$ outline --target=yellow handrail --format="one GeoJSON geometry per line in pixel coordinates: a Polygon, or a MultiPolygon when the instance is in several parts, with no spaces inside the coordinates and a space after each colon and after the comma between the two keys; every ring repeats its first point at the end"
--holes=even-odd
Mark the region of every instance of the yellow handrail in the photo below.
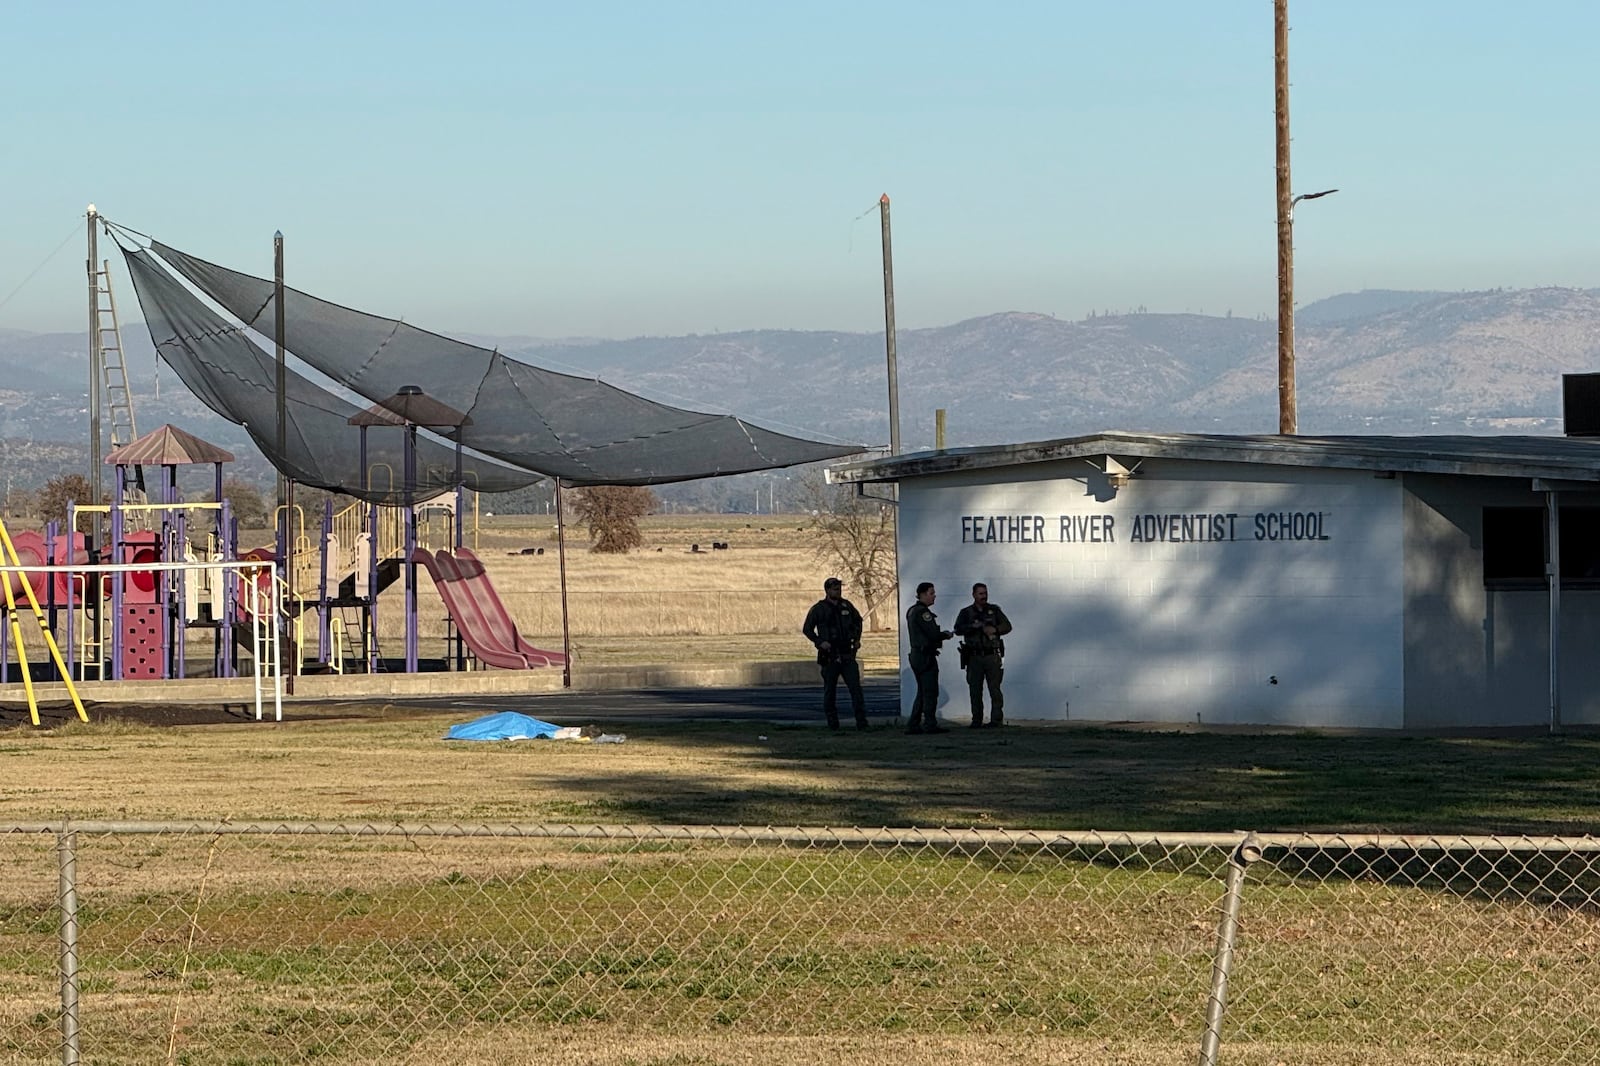
{"type": "MultiPolygon", "coordinates": [[[[45,617],[25,573],[21,572],[21,561],[2,519],[0,519],[0,545],[4,552],[0,559],[17,568],[17,584],[21,585],[39,628],[45,639],[51,656],[71,698],[80,720],[87,722],[88,716],[45,617]]],[[[32,724],[36,727],[40,725],[37,701],[25,652],[10,575],[0,576],[0,584],[4,584],[4,597],[15,642],[32,724]]]]}

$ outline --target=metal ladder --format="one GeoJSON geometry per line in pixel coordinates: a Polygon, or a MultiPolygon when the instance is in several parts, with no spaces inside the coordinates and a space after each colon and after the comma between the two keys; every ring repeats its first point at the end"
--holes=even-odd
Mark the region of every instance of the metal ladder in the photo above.
{"type": "MultiPolygon", "coordinates": [[[[112,451],[138,438],[115,298],[112,288],[109,261],[103,260],[101,270],[96,273],[96,343],[99,349],[103,371],[105,403],[110,417],[110,444],[112,451]]],[[[136,467],[136,484],[128,489],[130,502],[145,503],[145,488],[142,467],[136,467]]]]}
{"type": "Polygon", "coordinates": [[[383,671],[381,653],[376,632],[365,633],[367,647],[363,647],[364,611],[359,607],[341,605],[331,609],[335,612],[330,620],[330,628],[338,631],[332,634],[330,658],[337,663],[336,672],[344,673],[344,662],[352,663],[358,672],[383,671]]]}

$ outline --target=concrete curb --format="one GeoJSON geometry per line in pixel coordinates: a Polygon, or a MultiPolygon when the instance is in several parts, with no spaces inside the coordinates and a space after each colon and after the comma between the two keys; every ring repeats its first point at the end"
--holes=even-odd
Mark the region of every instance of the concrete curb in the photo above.
{"type": "MultiPolygon", "coordinates": [[[[526,671],[493,670],[415,674],[335,674],[305,675],[294,678],[295,694],[283,696],[286,703],[374,697],[419,698],[446,695],[528,695],[563,691],[562,672],[551,668],[526,671]]],[[[572,691],[598,691],[661,688],[725,688],[816,683],[817,665],[808,660],[756,662],[644,664],[573,666],[572,691]]],[[[190,704],[254,704],[255,686],[252,678],[221,679],[202,678],[160,681],[88,681],[75,684],[82,700],[93,703],[190,704]]],[[[70,703],[67,687],[59,682],[35,683],[36,699],[42,704],[70,703]]],[[[0,684],[0,703],[26,705],[26,691],[21,683],[0,684]]],[[[892,666],[887,660],[863,660],[864,672],[881,673],[892,666]]]]}

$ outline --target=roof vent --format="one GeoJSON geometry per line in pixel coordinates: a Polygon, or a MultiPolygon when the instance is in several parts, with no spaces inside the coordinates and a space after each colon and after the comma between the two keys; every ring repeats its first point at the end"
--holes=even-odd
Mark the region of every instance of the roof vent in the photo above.
{"type": "Polygon", "coordinates": [[[1569,437],[1600,437],[1600,373],[1562,374],[1564,434],[1569,437]]]}

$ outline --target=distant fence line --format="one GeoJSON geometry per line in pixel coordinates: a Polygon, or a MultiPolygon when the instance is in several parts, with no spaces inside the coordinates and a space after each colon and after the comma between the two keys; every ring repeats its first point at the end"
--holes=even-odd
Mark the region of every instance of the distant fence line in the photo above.
{"type": "Polygon", "coordinates": [[[592,1045],[642,1034],[720,1036],[730,1040],[983,1034],[1095,1049],[1115,1044],[1137,1063],[1248,1061],[1403,1063],[1434,1061],[1575,1063],[1592,1061],[1600,994],[1600,840],[1589,838],[629,826],[83,822],[0,824],[0,1050],[9,1061],[519,1061],[511,1050],[578,1027],[592,1045]]]}
{"type": "MultiPolygon", "coordinates": [[[[732,635],[736,634],[794,634],[799,642],[799,631],[808,609],[820,596],[820,591],[785,589],[712,590],[697,588],[678,590],[599,591],[574,590],[567,593],[571,634],[580,637],[732,635]]],[[[559,591],[516,592],[501,587],[500,596],[522,633],[534,635],[561,633],[561,600],[559,591]]],[[[443,632],[443,605],[425,602],[418,615],[424,633],[434,636],[443,632]]],[[[894,612],[889,610],[887,617],[892,624],[894,612]]]]}

